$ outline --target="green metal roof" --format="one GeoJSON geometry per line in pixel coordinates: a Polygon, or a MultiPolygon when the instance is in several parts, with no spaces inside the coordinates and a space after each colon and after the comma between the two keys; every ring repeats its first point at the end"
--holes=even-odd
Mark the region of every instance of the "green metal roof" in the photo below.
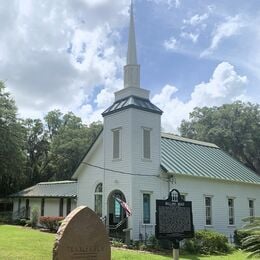
{"type": "Polygon", "coordinates": [[[200,177],[204,177],[225,180],[260,184],[260,177],[254,172],[223,151],[216,145],[209,143],[192,140],[169,134],[165,134],[161,133],[161,167],[168,172],[173,173],[186,175],[200,177]]]}
{"type": "Polygon", "coordinates": [[[12,197],[28,197],[26,198],[32,197],[30,198],[38,197],[59,198],[65,197],[66,198],[70,198],[77,197],[77,182],[75,181],[58,181],[54,182],[43,182],[39,183],[34,186],[28,188],[13,194],[9,196],[12,197]]]}
{"type": "Polygon", "coordinates": [[[162,112],[158,107],[151,103],[149,99],[146,99],[134,96],[129,96],[125,98],[117,101],[112,104],[114,105],[112,105],[102,113],[102,116],[104,116],[115,113],[116,112],[130,108],[140,109],[140,110],[152,112],[153,113],[162,114],[162,112]]]}

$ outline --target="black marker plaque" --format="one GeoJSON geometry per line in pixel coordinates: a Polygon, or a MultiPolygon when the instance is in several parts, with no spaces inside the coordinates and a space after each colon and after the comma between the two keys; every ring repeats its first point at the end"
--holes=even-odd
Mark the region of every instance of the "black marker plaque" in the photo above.
{"type": "Polygon", "coordinates": [[[179,191],[174,188],[169,194],[168,200],[156,200],[156,224],[155,231],[157,239],[167,239],[172,241],[176,241],[176,240],[180,241],[185,238],[190,238],[194,237],[194,232],[192,212],[192,201],[186,201],[182,200],[179,191]]]}

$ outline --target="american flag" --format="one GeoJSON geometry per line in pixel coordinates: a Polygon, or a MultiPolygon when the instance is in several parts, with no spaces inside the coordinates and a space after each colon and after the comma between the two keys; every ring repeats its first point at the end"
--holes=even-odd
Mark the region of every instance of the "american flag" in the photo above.
{"type": "Polygon", "coordinates": [[[121,206],[125,211],[128,217],[132,215],[131,209],[130,208],[127,203],[120,199],[121,198],[115,197],[115,199],[121,206]]]}

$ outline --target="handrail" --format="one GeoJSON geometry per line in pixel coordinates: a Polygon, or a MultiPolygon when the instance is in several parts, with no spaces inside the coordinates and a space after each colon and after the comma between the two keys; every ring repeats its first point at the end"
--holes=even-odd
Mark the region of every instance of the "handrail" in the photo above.
{"type": "Polygon", "coordinates": [[[100,217],[100,219],[105,226],[106,224],[107,217],[105,215],[104,217],[100,217]]]}
{"type": "Polygon", "coordinates": [[[109,228],[111,230],[116,230],[117,229],[124,224],[127,220],[127,218],[122,219],[117,225],[110,225],[109,228]]]}

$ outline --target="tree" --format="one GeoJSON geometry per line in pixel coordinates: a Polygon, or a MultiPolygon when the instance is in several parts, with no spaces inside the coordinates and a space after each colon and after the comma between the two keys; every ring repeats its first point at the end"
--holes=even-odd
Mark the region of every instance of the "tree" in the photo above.
{"type": "Polygon", "coordinates": [[[50,111],[46,116],[43,121],[39,119],[30,119],[22,120],[17,117],[17,109],[14,101],[6,91],[4,84],[0,81],[0,197],[5,196],[9,194],[42,181],[70,179],[76,167],[87,150],[102,128],[101,122],[93,123],[89,126],[84,125],[81,119],[70,112],[65,115],[58,110],[50,111]]]}
{"type": "Polygon", "coordinates": [[[51,111],[46,115],[44,119],[46,123],[47,127],[47,128],[48,135],[51,141],[53,138],[58,132],[63,123],[63,119],[62,118],[63,114],[58,110],[54,110],[52,111],[51,111]]]}
{"type": "Polygon", "coordinates": [[[10,95],[5,89],[4,83],[0,81],[0,197],[5,196],[11,193],[16,191],[23,185],[25,180],[24,175],[25,158],[26,158],[24,151],[25,141],[25,131],[20,121],[17,117],[17,109],[14,101],[10,96],[10,95]]]}
{"type": "Polygon", "coordinates": [[[253,170],[260,174],[260,107],[258,104],[244,103],[238,101],[232,104],[228,104],[218,107],[211,107],[195,108],[193,112],[190,115],[190,121],[183,121],[179,129],[182,136],[195,139],[214,143],[253,170]]]}
{"type": "Polygon", "coordinates": [[[23,123],[26,130],[26,143],[25,147],[27,156],[26,168],[27,186],[33,185],[41,181],[47,181],[50,177],[46,171],[45,171],[47,166],[49,162],[48,154],[49,148],[49,143],[47,139],[47,134],[44,128],[43,122],[39,119],[26,119],[23,123]]]}
{"type": "Polygon", "coordinates": [[[45,119],[48,126],[48,135],[50,139],[50,162],[46,168],[49,173],[52,174],[51,180],[61,180],[70,179],[76,167],[84,154],[88,148],[95,139],[103,126],[99,123],[94,123],[89,126],[83,125],[81,118],[77,117],[71,112],[64,115],[58,110],[56,110],[48,113],[45,119]]]}

